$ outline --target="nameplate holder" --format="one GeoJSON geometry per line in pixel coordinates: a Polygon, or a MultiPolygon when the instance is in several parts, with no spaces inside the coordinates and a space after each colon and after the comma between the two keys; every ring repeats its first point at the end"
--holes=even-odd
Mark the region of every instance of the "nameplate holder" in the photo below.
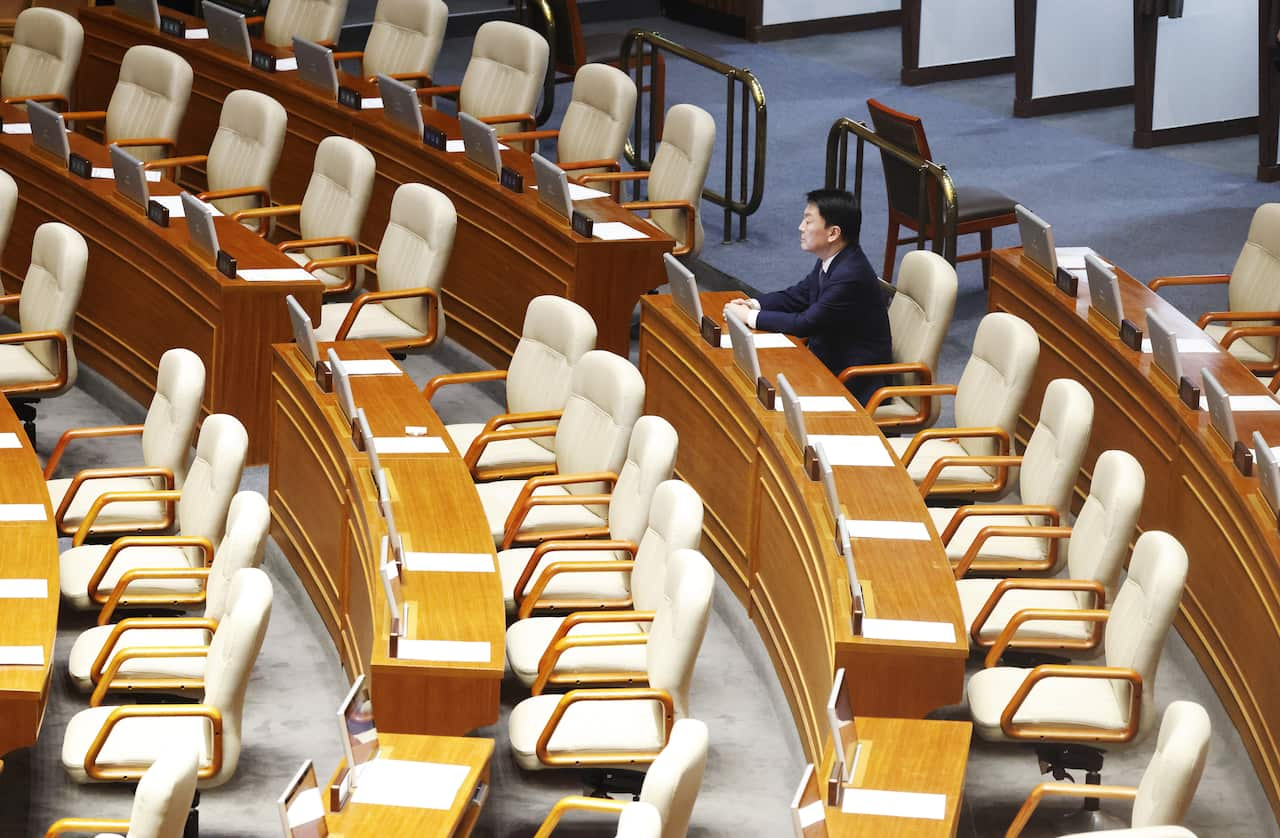
{"type": "Polygon", "coordinates": [[[1119,339],[1129,348],[1136,351],[1142,351],[1142,346],[1143,332],[1131,321],[1127,319],[1122,319],[1119,329],[1119,339]]]}
{"type": "Polygon", "coordinates": [[[762,406],[767,410],[775,410],[776,388],[765,376],[760,376],[756,382],[756,392],[757,398],[762,406]]]}
{"type": "Polygon", "coordinates": [[[253,50],[251,54],[251,66],[256,69],[268,72],[276,73],[276,64],[277,60],[276,56],[270,53],[257,50],[253,50]]]}
{"type": "Polygon", "coordinates": [[[72,152],[68,158],[68,171],[77,176],[89,180],[92,176],[92,162],[87,158],[79,154],[72,152]]]}
{"type": "Polygon", "coordinates": [[[831,807],[840,808],[842,804],[844,786],[843,777],[844,769],[843,762],[838,759],[833,762],[832,770],[827,782],[827,796],[826,805],[831,807]]]}
{"type": "Polygon", "coordinates": [[[315,381],[321,392],[330,393],[333,391],[333,382],[332,371],[321,361],[317,361],[315,367],[315,381]]]}
{"type": "Polygon", "coordinates": [[[719,349],[721,340],[722,329],[719,325],[708,317],[704,315],[699,326],[702,339],[708,343],[712,348],[719,349]]]}
{"type": "Polygon", "coordinates": [[[852,596],[851,621],[851,628],[853,636],[857,637],[862,636],[863,626],[863,621],[865,614],[865,605],[863,596],[860,592],[852,596]]]}
{"type": "Polygon", "coordinates": [[[589,239],[592,235],[594,222],[591,218],[575,210],[572,215],[571,220],[571,225],[574,232],[589,239]]]}
{"type": "Polygon", "coordinates": [[[339,86],[337,93],[337,100],[340,105],[355,110],[362,110],[362,101],[363,97],[359,91],[353,88],[345,86],[339,86]]]}
{"type": "Polygon", "coordinates": [[[490,788],[489,784],[483,781],[479,781],[474,790],[471,799],[471,805],[477,808],[482,807],[487,800],[490,788]]]}
{"type": "Polygon", "coordinates": [[[509,167],[503,166],[500,171],[500,176],[499,181],[502,187],[510,191],[518,194],[524,192],[524,181],[523,177],[520,173],[509,167]]]}
{"type": "Polygon", "coordinates": [[[1055,277],[1055,285],[1059,291],[1073,298],[1077,297],[1078,287],[1078,278],[1067,270],[1062,268],[1058,268],[1055,277]]]}
{"type": "Polygon", "coordinates": [[[160,30],[162,34],[181,38],[185,37],[187,27],[185,22],[177,18],[161,15],[160,18],[160,30]]]}
{"type": "Polygon", "coordinates": [[[238,266],[236,258],[232,256],[225,250],[219,249],[216,254],[215,262],[218,272],[227,277],[233,279],[237,277],[238,266]]]}
{"type": "Polygon", "coordinates": [[[148,218],[154,223],[162,227],[169,227],[170,214],[168,208],[156,201],[152,200],[148,202],[146,213],[148,218]]]}
{"type": "Polygon", "coordinates": [[[393,632],[389,634],[388,643],[388,654],[389,658],[394,659],[398,658],[398,645],[399,635],[393,632]]]}
{"type": "Polygon", "coordinates": [[[1200,401],[1201,393],[1200,388],[1195,385],[1192,380],[1185,376],[1180,378],[1179,387],[1179,397],[1186,407],[1197,412],[1200,408],[1200,401]]]}
{"type": "Polygon", "coordinates": [[[423,129],[423,133],[422,140],[424,145],[441,151],[445,151],[447,147],[447,136],[445,132],[432,126],[426,125],[423,129]]]}
{"type": "Polygon", "coordinates": [[[1233,463],[1242,476],[1249,477],[1253,476],[1253,453],[1248,445],[1238,439],[1233,446],[1233,463]]]}
{"type": "Polygon", "coordinates": [[[350,422],[351,438],[353,444],[357,451],[364,452],[366,449],[366,444],[364,436],[359,427],[358,419],[352,418],[350,422]]]}
{"type": "Polygon", "coordinates": [[[351,795],[351,769],[347,768],[343,772],[340,781],[329,786],[329,812],[341,812],[351,795]]]}
{"type": "Polygon", "coordinates": [[[811,445],[805,445],[802,456],[803,466],[806,474],[811,481],[819,481],[821,478],[821,473],[819,461],[815,448],[811,445]]]}

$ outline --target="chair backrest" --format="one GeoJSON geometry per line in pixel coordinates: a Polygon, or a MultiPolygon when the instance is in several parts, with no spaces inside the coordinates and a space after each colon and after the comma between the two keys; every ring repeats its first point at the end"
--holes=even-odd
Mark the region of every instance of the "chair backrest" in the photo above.
{"type": "Polygon", "coordinates": [[[669,559],[677,550],[695,550],[700,548],[704,508],[699,493],[681,479],[664,480],[654,491],[650,506],[648,524],[638,543],[638,548],[629,583],[636,610],[655,611],[663,599],[669,559]]]}
{"type": "MultiPolygon", "coordinates": [[[[287,120],[286,110],[272,96],[240,88],[228,94],[223,102],[218,127],[210,147],[207,162],[208,184],[210,190],[256,187],[270,189],[283,144],[287,120]]],[[[257,206],[254,197],[215,199],[214,204],[225,214],[257,206]]]]}
{"type": "Polygon", "coordinates": [[[662,601],[656,610],[646,646],[646,655],[650,686],[668,691],[673,700],[675,719],[679,720],[690,716],[689,695],[692,673],[707,626],[714,587],[715,572],[699,551],[690,549],[676,551],[669,559],[662,601]]]}
{"type": "MultiPolygon", "coordinates": [[[[241,480],[247,449],[247,433],[238,419],[228,414],[213,414],[205,420],[200,431],[195,455],[177,506],[177,517],[180,533],[185,536],[204,537],[217,544],[225,530],[229,506],[241,480]]],[[[187,548],[189,560],[193,565],[200,561],[200,554],[192,548],[187,548]]]]}
{"type": "MultiPolygon", "coordinates": [[[[1254,213],[1245,243],[1231,273],[1228,289],[1229,309],[1235,311],[1280,311],[1280,203],[1268,203],[1260,206],[1254,213]]],[[[1259,351],[1272,357],[1276,351],[1276,338],[1269,336],[1250,336],[1242,339],[1259,351]]],[[[1252,325],[1272,325],[1268,322],[1246,321],[1229,324],[1233,327],[1252,325]]]]}
{"type": "MultiPolygon", "coordinates": [[[[716,136],[715,120],[704,110],[691,104],[678,104],[667,110],[661,141],[652,161],[648,183],[648,199],[654,201],[688,201],[696,210],[695,239],[691,245],[694,255],[700,250],[703,240],[703,228],[698,210],[716,136]]],[[[682,210],[654,210],[651,215],[654,223],[682,244],[686,244],[686,224],[682,210]]]]}
{"type": "Polygon", "coordinates": [[[1160,727],[1155,750],[1139,784],[1132,812],[1132,825],[1136,827],[1178,825],[1185,817],[1205,767],[1211,734],[1209,715],[1201,705],[1190,701],[1174,701],[1165,711],[1160,727]]]}
{"type": "Polygon", "coordinates": [[[678,449],[678,435],[669,422],[658,416],[647,415],[639,418],[634,425],[625,460],[611,495],[609,506],[609,526],[611,538],[639,542],[648,523],[653,495],[659,484],[671,477],[678,449]]]}
{"type": "Polygon", "coordinates": [[[2,254],[6,246],[16,211],[16,206],[18,195],[17,185],[11,175],[4,170],[0,170],[0,254],[2,254]]]}
{"type": "MultiPolygon", "coordinates": [[[[632,430],[643,409],[645,383],[638,369],[625,358],[604,350],[593,350],[583,355],[574,367],[568,396],[555,436],[556,470],[561,474],[600,472],[619,473],[626,455],[632,430]]],[[[600,483],[569,484],[565,489],[576,494],[599,493],[603,488],[600,483]]]]}
{"type": "MultiPolygon", "coordinates": [[[[23,331],[38,331],[53,330],[61,332],[67,339],[67,388],[74,384],[77,374],[73,335],[73,321],[83,287],[87,261],[87,246],[81,234],[67,225],[57,222],[47,222],[38,227],[33,237],[30,263],[25,276],[19,303],[19,321],[23,331]]],[[[53,374],[58,370],[58,352],[52,340],[24,344],[33,356],[53,374]]]]}
{"type": "MultiPolygon", "coordinates": [[[[1106,589],[1109,602],[1113,601],[1120,572],[1142,505],[1145,488],[1145,474],[1139,462],[1124,450],[1109,450],[1100,454],[1094,466],[1089,494],[1076,518],[1066,550],[1069,579],[1090,579],[1102,582],[1106,589]]],[[[1084,592],[1077,595],[1083,609],[1093,598],[1084,592]]]]}
{"type": "MultiPolygon", "coordinates": [[[[347,237],[357,241],[370,198],[375,172],[375,161],[371,153],[361,144],[342,136],[330,136],[321,141],[317,148],[312,173],[301,203],[302,207],[299,222],[303,239],[336,237],[347,237]]],[[[316,259],[343,255],[340,246],[306,248],[307,258],[316,259]]],[[[334,277],[345,278],[344,268],[327,269],[334,277]]]]}
{"type": "MultiPolygon", "coordinates": [[[[892,359],[899,363],[921,363],[930,369],[937,382],[938,358],[952,319],[958,288],[956,270],[940,255],[927,250],[910,251],[904,256],[897,276],[896,291],[888,310],[891,329],[892,359]]],[[[931,399],[931,412],[926,425],[934,425],[941,410],[942,400],[931,399]]],[[[908,402],[918,409],[920,399],[908,398],[908,402]]]]}
{"type": "Polygon", "coordinates": [[[276,46],[291,46],[293,36],[312,41],[330,41],[336,44],[347,9],[347,0],[269,0],[263,23],[263,39],[276,46]]]}
{"type": "MultiPolygon", "coordinates": [[[[523,413],[562,409],[568,397],[573,368],[584,354],[594,348],[598,330],[591,315],[578,304],[559,296],[543,295],[532,299],[527,307],[520,338],[509,365],[506,386],[507,409],[512,413],[523,413]]],[[[554,450],[554,436],[533,440],[549,450],[554,450]]]]}
{"type": "MultiPolygon", "coordinates": [[[[190,65],[175,52],[149,45],[132,46],[124,55],[118,79],[108,104],[105,130],[108,143],[121,139],[152,137],[176,140],[187,106],[191,91],[193,74],[190,65]]],[[[156,146],[130,147],[129,153],[141,160],[151,160],[162,156],[164,147],[156,146]]]]}
{"type": "Polygon", "coordinates": [[[380,73],[388,75],[414,73],[432,75],[446,29],[449,10],[443,0],[379,0],[363,56],[363,73],[367,78],[380,73]]]}
{"type": "MultiPolygon", "coordinates": [[[[922,120],[918,117],[894,110],[873,99],[868,99],[867,106],[876,134],[902,149],[916,155],[925,160],[932,159],[922,120]]],[[[915,218],[919,215],[920,174],[905,162],[881,150],[881,157],[889,209],[915,218]]],[[[929,178],[929,222],[933,222],[936,203],[936,185],[929,178]]]]}
{"type": "Polygon", "coordinates": [[[662,823],[660,815],[652,805],[639,801],[633,801],[625,805],[620,814],[614,838],[661,838],[662,832],[662,823]]]}
{"type": "Polygon", "coordinates": [[[0,98],[44,94],[58,94],[70,99],[83,44],[83,28],[73,16],[54,9],[40,8],[28,8],[17,15],[13,37],[0,79],[0,98]]]}
{"type": "MultiPolygon", "coordinates": [[[[394,193],[388,223],[378,250],[377,271],[380,291],[427,287],[439,292],[452,250],[457,224],[457,215],[453,203],[444,193],[420,183],[407,183],[399,186],[394,193]]],[[[427,299],[420,297],[384,301],[387,310],[419,331],[425,333],[429,330],[427,299]]],[[[445,320],[442,299],[437,297],[437,332],[439,339],[444,337],[445,320]]]]}
{"type": "Polygon", "coordinates": [[[265,498],[257,492],[245,490],[237,493],[232,499],[227,517],[225,533],[216,548],[206,591],[205,617],[220,621],[226,612],[231,583],[238,570],[248,567],[259,567],[263,560],[266,538],[270,523],[270,510],[265,498]]]}
{"type": "Polygon", "coordinates": [[[1071,495],[1090,436],[1094,410],[1093,399],[1085,388],[1074,379],[1060,378],[1050,382],[1046,388],[1038,422],[1024,451],[1019,484],[1022,503],[1054,506],[1065,520],[1070,510],[1071,495]]]}
{"type": "MultiPolygon", "coordinates": [[[[461,82],[458,109],[478,117],[534,113],[545,76],[549,49],[547,41],[535,30],[507,21],[489,21],[480,26],[474,39],[471,57],[461,82]]],[[[515,122],[496,126],[498,134],[515,130],[515,122]]]]}
{"type": "Polygon", "coordinates": [[[609,65],[594,63],[582,66],[575,75],[571,100],[565,112],[557,142],[557,159],[561,164],[589,160],[620,160],[629,129],[632,123],[637,95],[635,84],[627,74],[609,65]]]}
{"type": "MultiPolygon", "coordinates": [[[[1012,440],[1019,411],[1033,377],[1039,354],[1039,339],[1033,328],[1022,319],[1004,312],[992,312],[982,318],[976,333],[973,351],[960,378],[954,408],[957,427],[998,427],[1004,429],[1012,440]]],[[[961,438],[960,443],[970,455],[991,455],[996,453],[995,442],[988,438],[969,439],[961,438]]]]}
{"type": "Polygon", "coordinates": [[[645,775],[639,800],[652,804],[659,811],[662,823],[662,838],[686,838],[692,811],[702,782],[709,746],[708,728],[702,721],[684,717],[675,723],[668,742],[645,775]]]}
{"type": "MultiPolygon", "coordinates": [[[[221,785],[234,775],[241,750],[244,699],[251,673],[265,635],[270,615],[273,591],[269,576],[259,568],[245,568],[238,572],[232,582],[227,610],[211,640],[206,665],[204,703],[220,709],[223,723],[223,761],[221,771],[199,785],[203,788],[221,785]]],[[[206,741],[206,749],[212,754],[212,742],[206,741]]]]}
{"type": "Polygon", "coordinates": [[[181,488],[185,483],[188,461],[205,387],[206,372],[202,360],[190,350],[172,347],[162,355],[158,370],[156,389],[148,410],[141,437],[143,461],[148,466],[169,468],[174,474],[176,487],[181,488]]]}
{"type": "MultiPolygon", "coordinates": [[[[1123,583],[1112,606],[1105,632],[1105,661],[1107,666],[1129,668],[1141,675],[1143,686],[1139,737],[1143,736],[1155,723],[1155,679],[1163,646],[1182,594],[1187,572],[1187,556],[1184,548],[1174,536],[1160,530],[1147,530],[1138,539],[1134,548],[1127,577],[1123,583]]],[[[1110,681],[1121,706],[1128,707],[1130,686],[1127,681],[1110,681]]]]}
{"type": "Polygon", "coordinates": [[[136,789],[126,838],[178,838],[182,836],[195,794],[199,757],[198,750],[185,744],[174,743],[156,759],[139,780],[136,789]]]}

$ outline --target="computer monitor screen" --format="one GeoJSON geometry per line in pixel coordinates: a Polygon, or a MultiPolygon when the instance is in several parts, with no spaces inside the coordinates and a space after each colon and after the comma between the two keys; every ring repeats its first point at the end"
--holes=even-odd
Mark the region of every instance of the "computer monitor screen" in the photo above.
{"type": "Polygon", "coordinates": [[[1084,258],[1089,286],[1091,304],[1100,314],[1114,325],[1118,326],[1123,317],[1123,311],[1118,280],[1113,270],[1094,254],[1088,253],[1084,258]]]}
{"type": "Polygon", "coordinates": [[[501,158],[495,129],[491,126],[487,125],[468,113],[463,112],[458,115],[466,157],[477,165],[497,175],[501,169],[501,158]]]}
{"type": "Polygon", "coordinates": [[[807,437],[804,416],[799,398],[785,374],[780,372],[777,377],[778,398],[781,402],[788,433],[802,453],[807,443],[807,437]]]}
{"type": "Polygon", "coordinates": [[[209,0],[205,0],[202,4],[203,13],[210,40],[213,44],[238,56],[247,64],[251,61],[252,47],[244,14],[209,0]]]}
{"type": "Polygon", "coordinates": [[[317,781],[312,760],[305,760],[277,801],[283,834],[287,838],[325,838],[328,834],[324,813],[324,803],[317,781]]]}
{"type": "Polygon", "coordinates": [[[843,765],[845,781],[851,779],[855,764],[858,741],[853,710],[845,682],[846,670],[840,667],[836,671],[826,707],[828,723],[836,759],[843,765]]]}
{"type": "Polygon", "coordinates": [[[379,750],[378,738],[371,699],[364,675],[359,675],[338,708],[337,717],[344,754],[354,789],[360,767],[374,758],[379,750]]]}
{"type": "Polygon", "coordinates": [[[301,306],[293,295],[286,295],[286,303],[290,317],[294,338],[300,351],[310,367],[314,369],[319,358],[318,346],[311,318],[301,306]]]}
{"type": "Polygon", "coordinates": [[[377,74],[379,94],[383,101],[384,112],[391,121],[404,129],[414,137],[421,139],[424,132],[424,123],[420,99],[415,88],[383,74],[377,74]]]}
{"type": "Polygon", "coordinates": [[[145,210],[149,202],[149,191],[142,162],[117,145],[113,144],[108,147],[114,176],[115,188],[123,197],[145,210]]]}
{"type": "Polygon", "coordinates": [[[735,364],[742,373],[746,375],[753,389],[760,377],[760,370],[758,356],[751,330],[736,314],[728,313],[725,318],[730,336],[735,364]]]}
{"type": "Polygon", "coordinates": [[[123,14],[140,21],[154,29],[159,29],[160,18],[157,0],[116,0],[115,5],[123,14]]]}
{"type": "Polygon", "coordinates": [[[69,142],[62,114],[45,105],[28,99],[26,103],[28,119],[31,128],[33,144],[39,149],[52,155],[66,165],[70,153],[69,142]]]}
{"type": "Polygon", "coordinates": [[[666,252],[663,256],[665,270],[672,295],[679,309],[685,313],[694,323],[696,327],[700,327],[703,316],[700,296],[694,274],[683,265],[676,257],[666,252]]]}
{"type": "Polygon", "coordinates": [[[187,192],[181,192],[180,197],[189,236],[196,249],[208,257],[211,264],[216,264],[219,243],[215,225],[212,206],[204,202],[187,192]]]}
{"type": "Polygon", "coordinates": [[[352,392],[350,379],[345,364],[339,359],[335,350],[330,348],[327,353],[334,384],[334,389],[340,409],[345,419],[350,423],[356,417],[356,408],[352,392]]]}
{"type": "Polygon", "coordinates": [[[1263,496],[1273,512],[1280,512],[1280,460],[1259,431],[1253,431],[1252,438],[1254,450],[1255,466],[1262,490],[1263,496]]]}
{"type": "Polygon", "coordinates": [[[1145,312],[1147,329],[1151,343],[1153,356],[1156,366],[1173,381],[1176,386],[1180,383],[1182,376],[1181,360],[1178,353],[1176,336],[1153,309],[1147,308],[1145,312]]]}
{"type": "Polygon", "coordinates": [[[1210,370],[1206,369],[1202,371],[1202,382],[1204,394],[1210,416],[1212,426],[1227,444],[1229,448],[1233,449],[1238,438],[1230,405],[1230,397],[1214,375],[1210,370]]]}
{"type": "Polygon", "coordinates": [[[297,60],[299,79],[326,92],[336,100],[338,88],[336,66],[332,56],[332,51],[329,47],[295,36],[292,40],[294,54],[297,60]]]}
{"type": "Polygon", "coordinates": [[[533,153],[531,157],[537,188],[538,201],[565,219],[571,219],[573,212],[573,206],[566,174],[561,168],[539,154],[533,153]]]}
{"type": "Polygon", "coordinates": [[[1022,205],[1015,205],[1015,212],[1018,222],[1022,247],[1025,255],[1048,272],[1050,276],[1056,276],[1058,264],[1051,225],[1022,205]]]}

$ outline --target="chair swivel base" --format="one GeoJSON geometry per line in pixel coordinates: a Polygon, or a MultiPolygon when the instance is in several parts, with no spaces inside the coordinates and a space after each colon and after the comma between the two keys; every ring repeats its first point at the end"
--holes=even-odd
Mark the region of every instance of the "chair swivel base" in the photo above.
{"type": "Polygon", "coordinates": [[[634,800],[639,800],[645,773],[640,771],[606,768],[585,771],[583,776],[584,794],[589,797],[608,798],[617,795],[629,795],[634,800]]]}
{"type": "Polygon", "coordinates": [[[198,838],[199,834],[199,813],[200,791],[196,789],[193,799],[184,827],[182,838],[198,838]]]}
{"type": "Polygon", "coordinates": [[[40,399],[29,399],[15,398],[8,400],[18,419],[22,421],[26,433],[33,447],[36,445],[36,425],[37,411],[36,404],[40,399]]]}
{"type": "MultiPolygon", "coordinates": [[[[1100,785],[1105,752],[1100,749],[1078,744],[1057,744],[1041,744],[1035,748],[1042,774],[1051,774],[1056,781],[1075,781],[1068,770],[1085,771],[1085,785],[1100,785]]],[[[1125,821],[1100,811],[1100,798],[1086,796],[1080,809],[1058,820],[1054,825],[1058,834],[1070,834],[1126,827],[1125,821]]]]}

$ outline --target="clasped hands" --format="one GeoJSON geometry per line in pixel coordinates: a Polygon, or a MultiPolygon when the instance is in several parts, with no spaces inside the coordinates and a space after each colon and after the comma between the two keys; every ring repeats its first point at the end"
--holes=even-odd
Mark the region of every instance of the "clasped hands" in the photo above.
{"type": "Polygon", "coordinates": [[[726,318],[732,313],[742,322],[750,324],[753,320],[749,315],[749,311],[760,311],[760,305],[758,300],[740,297],[732,300],[725,304],[723,312],[726,318]]]}

